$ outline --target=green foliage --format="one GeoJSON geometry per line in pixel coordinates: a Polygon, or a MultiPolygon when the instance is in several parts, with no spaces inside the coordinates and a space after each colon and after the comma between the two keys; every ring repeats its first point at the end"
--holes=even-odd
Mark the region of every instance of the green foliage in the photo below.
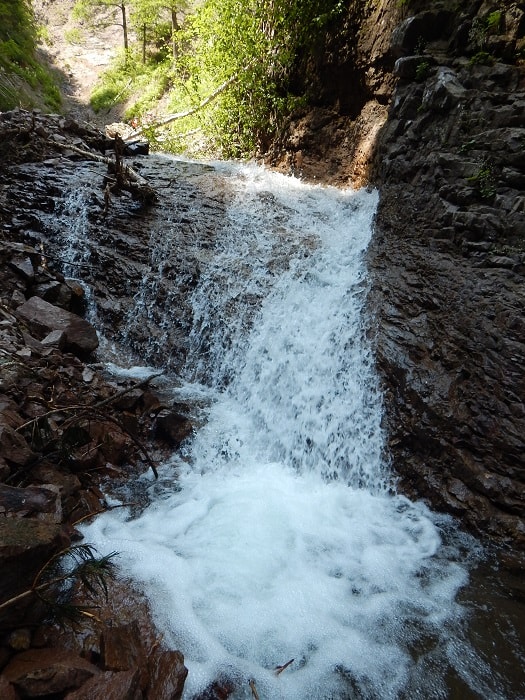
{"type": "Polygon", "coordinates": [[[60,622],[67,622],[77,625],[82,619],[94,617],[89,611],[91,606],[72,604],[71,599],[80,586],[87,598],[96,599],[102,592],[107,600],[108,592],[107,580],[115,575],[113,559],[118,554],[114,552],[104,556],[98,556],[94,547],[88,543],[81,545],[73,545],[53,555],[38,572],[30,588],[14,597],[0,603],[0,611],[32,596],[37,596],[47,609],[48,616],[60,622]]]}
{"type": "Polygon", "coordinates": [[[56,110],[60,108],[60,95],[51,75],[35,58],[35,46],[38,34],[29,0],[0,0],[0,110],[7,110],[19,105],[26,107],[32,106],[33,100],[28,89],[24,89],[24,85],[41,94],[47,107],[56,110]]]}
{"type": "Polygon", "coordinates": [[[47,607],[47,617],[57,621],[61,624],[67,623],[76,626],[87,618],[92,617],[89,605],[82,604],[78,605],[71,602],[71,598],[80,586],[87,597],[95,601],[102,593],[107,601],[108,595],[108,579],[114,577],[114,564],[112,560],[117,556],[116,551],[104,556],[99,556],[93,546],[89,544],[73,545],[62,551],[47,562],[36,578],[32,590],[47,607]]]}
{"type": "MultiPolygon", "coordinates": [[[[265,145],[302,96],[293,94],[290,87],[298,56],[308,57],[321,41],[328,24],[340,15],[344,8],[343,3],[335,0],[207,0],[188,20],[179,37],[179,49],[170,106],[175,113],[198,105],[228,80],[235,76],[229,87],[203,109],[184,121],[184,130],[201,129],[208,151],[230,157],[238,157],[252,154],[265,145]]],[[[177,123],[176,129],[181,130],[181,124],[177,123]]]]}
{"type": "Polygon", "coordinates": [[[75,18],[91,27],[106,27],[115,24],[120,24],[123,31],[123,49],[128,50],[128,17],[129,7],[131,0],[76,0],[72,13],[73,18],[75,18]]]}
{"type": "Polygon", "coordinates": [[[488,31],[492,31],[497,32],[501,26],[502,16],[502,12],[500,9],[489,14],[486,20],[486,26],[488,31]]]}
{"type": "Polygon", "coordinates": [[[469,66],[482,65],[490,66],[494,64],[495,58],[489,53],[485,51],[479,51],[470,58],[469,62],[469,66]]]}
{"type": "Polygon", "coordinates": [[[73,8],[72,16],[76,19],[90,23],[100,20],[102,24],[109,24],[112,20],[112,14],[107,14],[108,10],[111,13],[116,10],[120,9],[122,5],[128,6],[130,0],[77,0],[73,8]]]}
{"type": "Polygon", "coordinates": [[[489,160],[484,160],[479,169],[475,174],[467,178],[467,181],[474,186],[479,195],[483,199],[491,199],[496,193],[497,180],[493,165],[489,160]]]}
{"type": "Polygon", "coordinates": [[[65,41],[70,44],[80,44],[82,41],[82,31],[78,28],[74,28],[65,31],[63,36],[65,41]]]}
{"type": "Polygon", "coordinates": [[[135,75],[132,62],[128,60],[126,53],[122,51],[115,59],[109,69],[102,74],[90,98],[90,103],[95,112],[111,109],[117,103],[124,100],[128,97],[135,75]]]}
{"type": "MultiPolygon", "coordinates": [[[[328,25],[339,17],[344,10],[343,0],[207,0],[187,17],[182,28],[176,14],[186,5],[169,0],[126,0],[130,21],[141,42],[119,57],[104,74],[91,97],[91,104],[95,110],[109,109],[117,103],[133,100],[126,110],[126,118],[142,118],[155,111],[159,100],[163,95],[169,112],[192,112],[161,135],[163,149],[189,150],[195,154],[220,155],[230,157],[252,155],[269,141],[287,114],[304,101],[304,95],[293,93],[291,87],[299,56],[305,61],[322,42],[328,25]],[[193,136],[197,131],[199,135],[197,151],[190,149],[195,139],[186,139],[186,134],[193,136]]],[[[82,0],[83,5],[97,3],[101,0],[82,0]]]]}
{"type": "Polygon", "coordinates": [[[421,82],[425,80],[429,75],[431,70],[431,66],[429,62],[424,59],[417,64],[416,68],[415,77],[416,81],[421,82]]]}
{"type": "Polygon", "coordinates": [[[472,138],[462,144],[459,150],[459,152],[463,154],[475,149],[478,147],[477,139],[476,138],[472,138]]]}
{"type": "Polygon", "coordinates": [[[159,63],[152,59],[145,65],[137,52],[128,51],[120,53],[100,78],[98,83],[90,98],[91,107],[97,112],[111,109],[114,105],[126,101],[133,95],[140,95],[126,111],[126,118],[143,116],[148,110],[152,109],[171,84],[172,67],[170,59],[159,63]]]}
{"type": "Polygon", "coordinates": [[[487,41],[487,37],[491,34],[497,34],[501,27],[503,17],[503,13],[501,10],[497,10],[490,13],[484,18],[478,17],[474,18],[469,34],[469,39],[474,46],[482,53],[487,41]]]}

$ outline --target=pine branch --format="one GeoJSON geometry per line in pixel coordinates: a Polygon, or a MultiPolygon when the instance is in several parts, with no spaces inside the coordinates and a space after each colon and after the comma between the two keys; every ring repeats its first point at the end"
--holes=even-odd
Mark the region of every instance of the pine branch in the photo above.
{"type": "Polygon", "coordinates": [[[0,611],[26,599],[33,595],[40,597],[50,608],[59,607],[64,604],[56,601],[50,601],[42,595],[42,592],[51,589],[68,581],[77,581],[81,582],[90,595],[94,597],[97,593],[97,587],[101,589],[107,598],[108,592],[106,578],[113,575],[113,564],[112,559],[117,555],[116,551],[97,559],[95,555],[95,548],[91,545],[76,545],[62,550],[51,557],[38,572],[31,587],[25,591],[7,600],[0,604],[0,611]],[[70,571],[38,584],[38,582],[46,572],[53,569],[59,560],[70,556],[76,564],[70,571]]]}

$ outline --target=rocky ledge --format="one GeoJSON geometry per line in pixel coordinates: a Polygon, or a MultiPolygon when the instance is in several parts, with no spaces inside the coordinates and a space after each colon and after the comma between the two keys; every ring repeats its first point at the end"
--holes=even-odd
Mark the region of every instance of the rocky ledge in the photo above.
{"type": "MultiPolygon", "coordinates": [[[[76,552],[92,561],[75,525],[107,507],[101,488],[103,483],[124,484],[143,470],[156,470],[156,463],[192,431],[191,422],[172,407],[157,379],[139,381],[112,376],[94,355],[99,342],[95,328],[80,315],[86,307],[82,285],[53,271],[39,244],[29,242],[16,218],[23,214],[24,200],[32,186],[24,181],[19,197],[6,174],[0,193],[2,199],[0,249],[0,696],[6,700],[35,697],[136,700],[143,697],[171,700],[181,696],[186,671],[181,653],[165,649],[156,635],[146,604],[139,594],[121,582],[105,579],[95,600],[90,599],[94,588],[82,586],[83,575],[65,580],[56,572],[59,563],[76,552]],[[53,621],[76,612],[76,632],[61,633],[53,621]],[[109,587],[109,603],[105,602],[105,585],[109,587]]],[[[65,142],[98,154],[105,137],[88,128],[60,118],[19,112],[3,115],[0,140],[4,162],[39,161],[55,154],[65,142]]],[[[55,192],[51,186],[40,205],[48,211],[55,192]]]]}

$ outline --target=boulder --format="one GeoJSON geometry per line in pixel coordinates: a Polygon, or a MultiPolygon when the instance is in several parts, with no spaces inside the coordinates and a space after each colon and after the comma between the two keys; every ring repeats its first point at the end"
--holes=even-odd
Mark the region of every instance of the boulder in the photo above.
{"type": "Polygon", "coordinates": [[[45,486],[20,488],[6,485],[0,483],[0,516],[10,515],[16,517],[22,517],[35,514],[46,515],[46,518],[55,522],[60,522],[62,513],[61,502],[58,487],[49,484],[45,486]]]}
{"type": "MultiPolygon", "coordinates": [[[[106,671],[92,677],[78,689],[66,695],[64,700],[142,700],[142,695],[139,685],[139,679],[140,675],[138,669],[128,671],[116,672],[106,671]]],[[[151,698],[157,700],[157,696],[152,695],[151,698]]]]}
{"type": "Polygon", "coordinates": [[[418,70],[423,64],[430,66],[430,63],[434,61],[429,57],[422,55],[415,55],[411,56],[402,57],[396,60],[394,67],[394,74],[398,77],[405,80],[413,80],[416,78],[418,70]]]}
{"type": "Polygon", "coordinates": [[[179,700],[181,699],[185,681],[188,671],[184,664],[184,658],[180,651],[166,650],[157,652],[150,660],[149,666],[150,670],[150,685],[148,691],[148,697],[158,700],[179,700]]]}
{"type": "Polygon", "coordinates": [[[424,43],[435,40],[448,35],[452,14],[448,11],[440,9],[435,11],[431,10],[420,13],[410,17],[405,20],[394,29],[391,40],[391,49],[394,55],[399,56],[413,54],[420,43],[424,43]]]}
{"type": "MultiPolygon", "coordinates": [[[[70,544],[70,539],[60,525],[31,518],[14,519],[10,518],[0,518],[0,602],[4,602],[28,589],[37,574],[44,565],[48,561],[58,552],[70,544]]],[[[19,607],[13,606],[3,611],[0,628],[8,627],[13,621],[20,624],[22,614],[19,607]]]]}
{"type": "Polygon", "coordinates": [[[90,323],[75,314],[53,305],[35,295],[17,309],[17,314],[21,320],[25,321],[31,330],[39,339],[43,339],[54,331],[63,331],[65,335],[65,349],[81,356],[86,356],[98,347],[98,339],[96,331],[90,323]]]}
{"type": "Polygon", "coordinates": [[[64,649],[52,648],[45,648],[41,649],[31,649],[16,655],[10,661],[3,672],[4,677],[13,684],[23,697],[28,698],[44,696],[61,693],[69,689],[78,688],[88,680],[99,673],[99,669],[91,663],[74,653],[64,649]]]}
{"type": "Polygon", "coordinates": [[[173,410],[169,409],[162,409],[157,416],[155,424],[155,434],[172,446],[177,447],[188,437],[191,435],[193,428],[191,421],[184,416],[173,410]]]}
{"type": "Polygon", "coordinates": [[[23,467],[27,465],[34,460],[35,456],[24,437],[9,425],[1,415],[0,418],[0,456],[8,462],[18,466],[23,467]]]}

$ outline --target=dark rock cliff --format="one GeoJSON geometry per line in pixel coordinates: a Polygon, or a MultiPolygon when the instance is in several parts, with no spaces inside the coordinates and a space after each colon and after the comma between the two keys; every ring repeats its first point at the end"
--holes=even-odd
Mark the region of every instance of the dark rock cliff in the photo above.
{"type": "Polygon", "coordinates": [[[370,304],[377,321],[377,361],[386,392],[385,409],[390,453],[402,487],[409,495],[425,497],[435,506],[460,516],[466,525],[507,545],[512,557],[522,558],[524,547],[525,326],[523,322],[525,257],[525,106],[523,52],[525,28],[525,4],[513,2],[434,2],[384,0],[375,4],[351,2],[347,22],[331,39],[306,78],[317,89],[318,105],[292,121],[269,160],[306,176],[340,184],[371,182],[381,189],[375,236],[369,255],[373,282],[370,304]]]}
{"type": "Polygon", "coordinates": [[[391,451],[403,486],[409,493],[426,495],[434,505],[457,514],[470,526],[506,542],[514,555],[525,546],[524,510],[525,340],[523,318],[525,258],[525,214],[523,205],[525,116],[525,71],[515,62],[525,26],[523,7],[508,2],[506,9],[487,3],[471,3],[468,12],[457,13],[443,7],[408,18],[394,33],[392,48],[399,56],[394,71],[398,81],[387,119],[379,137],[374,174],[382,192],[375,241],[370,255],[375,281],[372,303],[379,321],[378,362],[387,386],[387,414],[391,451]],[[426,47],[422,56],[411,56],[421,38],[426,47]]]}

